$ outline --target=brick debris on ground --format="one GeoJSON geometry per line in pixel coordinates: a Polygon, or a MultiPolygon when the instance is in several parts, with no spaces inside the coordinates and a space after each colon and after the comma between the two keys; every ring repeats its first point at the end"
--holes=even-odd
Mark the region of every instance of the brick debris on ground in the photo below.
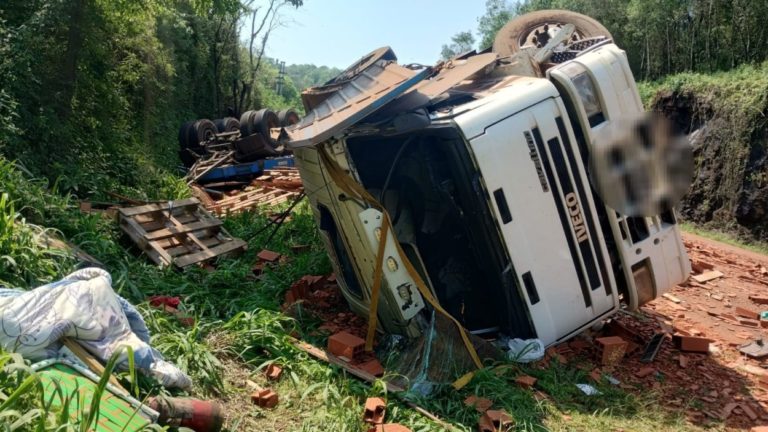
{"type": "Polygon", "coordinates": [[[549,350],[543,366],[554,358],[584,369],[593,379],[607,383],[613,377],[625,391],[636,393],[652,391],[658,394],[664,410],[682,411],[690,422],[701,425],[722,421],[727,428],[742,429],[768,425],[768,354],[763,358],[750,357],[740,352],[742,346],[762,340],[766,335],[768,322],[760,321],[760,313],[768,309],[768,257],[685,233],[684,238],[692,263],[692,275],[707,275],[703,278],[693,278],[669,291],[670,296],[663,296],[642,307],[638,314],[618,313],[601,333],[580,336],[549,350]],[[604,359],[605,343],[597,343],[597,338],[620,337],[628,343],[626,353],[616,362],[604,359]],[[664,339],[654,361],[641,362],[646,343],[657,333],[664,333],[664,339]]]}
{"type": "MultiPolygon", "coordinates": [[[[588,332],[560,345],[548,348],[544,361],[538,362],[536,366],[544,368],[553,361],[584,369],[592,379],[608,386],[611,381],[630,393],[657,393],[661,409],[682,412],[690,422],[699,425],[723,422],[727,428],[742,429],[768,425],[768,358],[751,358],[739,352],[742,346],[759,340],[766,335],[768,323],[760,320],[760,313],[768,309],[768,257],[688,234],[683,235],[692,263],[693,275],[706,275],[701,283],[693,278],[669,291],[670,295],[661,297],[645,305],[635,314],[618,312],[601,332],[592,334],[588,332]],[[650,363],[641,361],[647,344],[656,333],[664,337],[654,358],[650,363]],[[617,345],[615,336],[626,342],[617,345]]],[[[296,282],[286,294],[284,309],[288,312],[302,299],[301,306],[324,323],[318,328],[321,334],[331,335],[344,332],[364,339],[366,332],[366,320],[351,312],[339,289],[334,276],[307,276],[296,282]]],[[[357,365],[376,358],[364,352],[362,358],[356,358],[353,363],[357,365]]],[[[520,382],[520,386],[527,387],[528,382],[520,382]]]]}

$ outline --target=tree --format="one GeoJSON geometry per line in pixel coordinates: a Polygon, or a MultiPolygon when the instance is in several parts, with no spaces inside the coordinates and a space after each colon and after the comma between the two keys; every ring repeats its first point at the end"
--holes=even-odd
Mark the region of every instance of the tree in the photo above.
{"type": "Polygon", "coordinates": [[[451,39],[451,44],[443,44],[441,52],[441,58],[445,60],[452,58],[458,55],[472,50],[475,44],[475,39],[470,30],[455,34],[451,39]]]}
{"type": "Polygon", "coordinates": [[[487,0],[485,13],[478,20],[478,33],[480,37],[480,48],[483,49],[492,46],[497,33],[516,13],[514,9],[510,6],[506,0],[487,0]]]}

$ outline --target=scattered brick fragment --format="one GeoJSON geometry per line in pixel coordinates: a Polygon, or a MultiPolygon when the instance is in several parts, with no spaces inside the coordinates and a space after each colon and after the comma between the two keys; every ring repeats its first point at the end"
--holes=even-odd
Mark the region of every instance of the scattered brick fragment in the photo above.
{"type": "Polygon", "coordinates": [[[740,406],[744,413],[750,420],[755,421],[758,417],[757,415],[751,407],[746,403],[740,403],[740,406]]]}
{"type": "Polygon", "coordinates": [[[489,409],[493,405],[492,401],[486,398],[478,397],[474,395],[469,395],[464,401],[465,405],[469,406],[473,406],[478,412],[483,413],[489,409]]]}
{"type": "Polygon", "coordinates": [[[682,355],[678,356],[678,363],[681,368],[687,368],[688,364],[688,358],[682,355]]]}
{"type": "Polygon", "coordinates": [[[759,320],[761,315],[757,312],[744,308],[740,307],[736,307],[735,310],[735,314],[738,316],[746,318],[753,320],[759,320]]]}
{"type": "Polygon", "coordinates": [[[759,327],[761,326],[760,322],[752,319],[742,318],[738,320],[740,325],[751,327],[759,327]]]}
{"type": "Polygon", "coordinates": [[[513,417],[505,411],[501,410],[488,410],[483,414],[478,423],[479,430],[482,432],[496,432],[504,430],[514,423],[513,417]]]}
{"type": "Polygon", "coordinates": [[[356,365],[356,367],[376,377],[380,377],[384,375],[385,370],[381,364],[377,359],[371,359],[371,360],[364,362],[360,364],[356,365]]]}
{"type": "Polygon", "coordinates": [[[749,299],[758,304],[768,304],[768,296],[751,295],[750,294],[749,299]]]}
{"type": "Polygon", "coordinates": [[[251,396],[252,403],[253,403],[263,408],[273,408],[278,404],[279,398],[277,393],[270,389],[263,389],[253,393],[251,396]]]}
{"type": "Polygon", "coordinates": [[[652,367],[645,367],[635,372],[635,376],[639,378],[644,378],[655,373],[656,369],[652,367]]]}
{"type": "Polygon", "coordinates": [[[677,348],[683,351],[692,352],[709,353],[709,345],[711,341],[710,339],[698,337],[678,335],[673,335],[673,342],[677,348]]]}
{"type": "Polygon", "coordinates": [[[515,380],[515,381],[520,387],[524,388],[529,389],[533,387],[537,381],[537,379],[533,377],[526,375],[521,375],[523,376],[518,376],[515,380]]]}
{"type": "Polygon", "coordinates": [[[282,368],[274,364],[269,364],[265,370],[265,374],[267,378],[273,381],[275,381],[279,380],[282,374],[282,368]]]}
{"type": "Polygon", "coordinates": [[[722,277],[723,275],[724,274],[720,272],[715,270],[713,271],[708,271],[701,274],[692,276],[692,278],[696,281],[700,283],[704,283],[708,281],[722,277]]]}
{"type": "Polygon", "coordinates": [[[363,419],[366,423],[373,424],[383,424],[386,411],[386,404],[384,400],[375,396],[374,398],[368,398],[366,401],[363,415],[363,419]]]}
{"type": "Polygon", "coordinates": [[[282,255],[276,252],[264,249],[257,254],[257,258],[258,258],[262,261],[272,263],[277,262],[280,258],[281,256],[282,255]]]}
{"type": "Polygon", "coordinates": [[[382,424],[376,425],[367,430],[369,432],[411,432],[411,429],[399,424],[393,423],[388,423],[386,424],[382,424]]]}

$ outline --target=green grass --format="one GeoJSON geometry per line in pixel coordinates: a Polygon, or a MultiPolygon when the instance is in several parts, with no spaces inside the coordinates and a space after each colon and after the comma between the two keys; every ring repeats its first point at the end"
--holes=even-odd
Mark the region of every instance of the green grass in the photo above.
{"type": "MultiPolygon", "coordinates": [[[[470,393],[489,398],[516,417],[516,430],[650,430],[667,431],[691,429],[678,415],[657,409],[658,402],[653,395],[638,397],[605,383],[599,386],[602,396],[585,396],[574,385],[590,382],[587,373],[577,367],[556,365],[545,368],[507,364],[505,369],[491,369],[504,364],[490,364],[459,392],[447,385],[439,386],[429,398],[387,394],[381,382],[370,385],[353,378],[339,368],[317,361],[291,344],[292,333],[308,339],[315,323],[311,320],[298,321],[281,313],[280,306],[285,289],[304,274],[330,274],[331,265],[321,244],[308,204],[302,203],[269,245],[265,243],[270,232],[260,232],[269,220],[263,215],[249,212],[224,220],[229,233],[248,241],[248,250],[239,257],[219,260],[213,273],[196,267],[185,271],[163,270],[147,261],[120,233],[115,223],[98,215],[81,214],[71,201],[51,193],[46,184],[25,178],[9,164],[0,162],[0,186],[9,192],[0,217],[13,220],[0,229],[9,239],[1,252],[13,258],[30,247],[34,252],[27,266],[28,275],[0,266],[0,280],[11,281],[26,289],[69,272],[72,261],[51,267],[61,259],[47,255],[47,251],[23,240],[30,220],[44,219],[47,226],[54,227],[87,252],[101,260],[112,273],[114,290],[139,306],[153,334],[153,343],[167,358],[189,373],[195,382],[192,396],[222,400],[233,414],[227,423],[227,431],[365,431],[360,417],[366,396],[381,396],[388,399],[387,421],[405,424],[415,431],[441,431],[445,428],[414,411],[403,399],[412,400],[462,431],[476,430],[478,414],[462,402],[470,393]],[[162,311],[149,307],[144,298],[156,294],[181,296],[183,311],[196,318],[196,326],[187,329],[162,311]],[[273,410],[264,410],[250,404],[246,379],[276,387],[281,403],[273,410]],[[252,276],[251,267],[262,247],[288,255],[290,262],[267,272],[258,280],[252,276]],[[537,399],[532,392],[518,388],[513,379],[522,372],[536,377],[547,399],[537,399]],[[284,378],[277,384],[267,383],[259,370],[270,361],[284,365],[284,378]],[[310,244],[310,251],[294,255],[290,245],[310,244]]],[[[0,364],[0,403],[23,386],[25,376],[12,371],[23,366],[15,356],[16,364],[0,364]]],[[[13,409],[22,416],[45,408],[35,392],[26,388],[13,409]]],[[[167,392],[147,377],[137,377],[141,396],[167,392]]],[[[38,430],[30,424],[16,429],[23,432],[38,430]]]]}
{"type": "Polygon", "coordinates": [[[679,225],[683,231],[691,233],[713,240],[762,254],[768,255],[768,243],[759,242],[755,241],[742,239],[733,234],[702,226],[688,222],[684,222],[679,225]]]}

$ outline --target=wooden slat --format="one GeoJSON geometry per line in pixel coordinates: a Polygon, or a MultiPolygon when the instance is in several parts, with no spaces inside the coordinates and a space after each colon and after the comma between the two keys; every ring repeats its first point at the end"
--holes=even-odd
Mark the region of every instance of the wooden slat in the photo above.
{"type": "Polygon", "coordinates": [[[230,252],[246,247],[246,242],[239,239],[232,239],[232,240],[214,247],[207,250],[187,255],[174,259],[174,264],[179,267],[184,267],[188,265],[196,263],[230,252]]]}
{"type": "MultiPolygon", "coordinates": [[[[158,203],[156,204],[151,204],[135,207],[123,208],[119,209],[120,214],[124,216],[133,216],[145,213],[160,211],[166,211],[170,208],[168,203],[158,203]]],[[[173,208],[178,209],[184,207],[195,207],[201,202],[196,198],[189,198],[181,200],[173,201],[173,208]]]]}
{"type": "Polygon", "coordinates": [[[148,233],[145,237],[149,241],[161,239],[169,237],[177,236],[181,234],[220,226],[224,223],[219,220],[215,219],[213,220],[205,220],[159,230],[148,233]]]}
{"type": "MultiPolygon", "coordinates": [[[[188,253],[191,252],[189,248],[183,245],[171,247],[165,249],[166,253],[174,257],[186,252],[188,253]]],[[[206,246],[208,248],[222,244],[222,241],[216,237],[212,237],[207,239],[201,240],[206,246]]]]}

